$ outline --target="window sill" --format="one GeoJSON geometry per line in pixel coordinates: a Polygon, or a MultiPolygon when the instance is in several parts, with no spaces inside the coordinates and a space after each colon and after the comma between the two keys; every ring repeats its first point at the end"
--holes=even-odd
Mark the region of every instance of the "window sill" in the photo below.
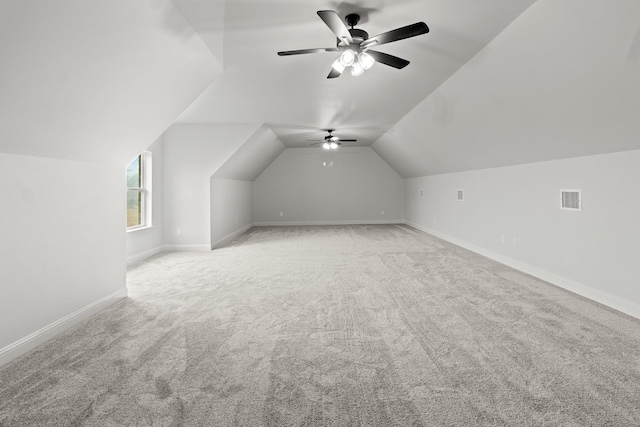
{"type": "Polygon", "coordinates": [[[126,233],[131,233],[144,230],[151,229],[154,227],[151,225],[144,225],[142,226],[129,227],[126,229],[126,233]]]}

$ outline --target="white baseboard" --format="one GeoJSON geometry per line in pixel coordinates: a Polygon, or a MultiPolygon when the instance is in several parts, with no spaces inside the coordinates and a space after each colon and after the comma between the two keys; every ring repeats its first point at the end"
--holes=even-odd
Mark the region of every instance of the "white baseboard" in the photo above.
{"type": "Polygon", "coordinates": [[[134,263],[145,259],[162,252],[184,252],[207,251],[211,251],[211,246],[206,244],[202,245],[163,245],[138,254],[131,256],[126,259],[126,264],[129,265],[134,263]]]}
{"type": "Polygon", "coordinates": [[[286,221],[264,222],[255,222],[253,226],[303,226],[326,225],[359,225],[382,224],[404,224],[405,220],[338,220],[336,221],[286,221]]]}
{"type": "Polygon", "coordinates": [[[126,260],[127,267],[128,266],[136,262],[141,261],[159,253],[166,252],[177,252],[210,251],[211,247],[208,245],[163,245],[135,255],[128,257],[126,260]]]}
{"type": "Polygon", "coordinates": [[[254,226],[253,224],[249,224],[249,225],[243,227],[212,243],[212,249],[214,249],[223,245],[232,240],[238,236],[244,233],[250,229],[254,226]]]}
{"type": "Polygon", "coordinates": [[[129,265],[136,262],[143,260],[159,253],[162,252],[162,247],[157,247],[152,249],[151,249],[138,254],[134,255],[131,256],[126,259],[126,264],[129,265]]]}
{"type": "Polygon", "coordinates": [[[125,287],[82,308],[48,325],[5,347],[0,350],[0,367],[44,343],[55,336],[78,324],[128,296],[127,288],[125,287]]]}
{"type": "Polygon", "coordinates": [[[207,244],[201,244],[197,245],[164,245],[161,247],[161,251],[166,252],[188,252],[207,251],[211,251],[211,245],[207,244]]]}
{"type": "Polygon", "coordinates": [[[554,285],[579,295],[629,315],[640,319],[640,305],[624,299],[576,282],[530,265],[493,252],[459,239],[409,221],[404,222],[411,227],[424,232],[476,253],[550,283],[554,285]]]}

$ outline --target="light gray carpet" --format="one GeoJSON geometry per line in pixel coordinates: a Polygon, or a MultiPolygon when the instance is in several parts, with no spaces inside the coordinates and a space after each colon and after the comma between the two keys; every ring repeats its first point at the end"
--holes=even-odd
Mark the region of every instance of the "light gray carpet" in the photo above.
{"type": "Polygon", "coordinates": [[[130,297],[0,370],[0,426],[229,426],[438,426],[442,425],[587,426],[640,425],[640,321],[634,319],[405,226],[274,227],[254,228],[225,247],[209,253],[164,253],[131,268],[128,274],[130,297]]]}

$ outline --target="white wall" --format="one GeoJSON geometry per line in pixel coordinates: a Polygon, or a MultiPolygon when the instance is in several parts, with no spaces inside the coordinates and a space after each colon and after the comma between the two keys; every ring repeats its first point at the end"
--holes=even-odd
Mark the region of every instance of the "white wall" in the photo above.
{"type": "Polygon", "coordinates": [[[287,148],[254,182],[254,221],[257,225],[276,224],[310,224],[403,222],[403,182],[401,177],[371,149],[367,147],[343,147],[335,152],[328,152],[320,148],[287,148]],[[333,166],[325,167],[322,162],[333,162],[333,166]]]}
{"type": "Polygon", "coordinates": [[[220,246],[244,232],[253,226],[253,182],[284,149],[284,146],[269,127],[262,125],[212,176],[210,182],[210,196],[211,236],[212,248],[220,246]]]}
{"type": "Polygon", "coordinates": [[[253,224],[253,183],[250,181],[214,178],[210,179],[211,202],[211,244],[213,248],[222,245],[250,228],[253,224]]]}
{"type": "Polygon", "coordinates": [[[0,154],[0,229],[2,233],[0,242],[0,365],[49,338],[54,334],[120,298],[126,297],[124,246],[125,203],[124,190],[126,183],[123,167],[5,154],[0,154]]]}
{"type": "Polygon", "coordinates": [[[252,136],[260,126],[259,124],[174,124],[165,133],[163,137],[164,144],[163,219],[163,245],[170,250],[211,250],[210,178],[233,154],[236,150],[252,136]]]}
{"type": "Polygon", "coordinates": [[[151,194],[152,210],[151,227],[126,232],[126,249],[127,263],[131,263],[145,258],[160,252],[162,248],[163,224],[163,142],[161,136],[151,145],[145,150],[151,152],[151,167],[152,171],[151,194]]]}
{"type": "Polygon", "coordinates": [[[406,221],[411,225],[488,256],[634,316],[640,317],[640,272],[638,265],[640,234],[639,212],[640,208],[640,150],[490,169],[413,178],[405,181],[406,221]],[[583,211],[575,212],[560,209],[560,189],[578,189],[582,191],[583,211]],[[456,201],[456,189],[464,189],[464,202],[456,201]],[[419,198],[419,189],[424,189],[424,198],[419,198]],[[500,235],[505,236],[505,243],[501,243],[500,235]],[[512,245],[515,237],[517,246],[512,245]]]}
{"type": "Polygon", "coordinates": [[[72,0],[63,2],[6,0],[0,5],[0,56],[4,64],[0,69],[0,154],[0,227],[0,365],[126,294],[125,281],[125,167],[131,159],[156,139],[194,99],[222,73],[222,66],[170,0],[134,3],[125,1],[91,2],[72,0]]]}

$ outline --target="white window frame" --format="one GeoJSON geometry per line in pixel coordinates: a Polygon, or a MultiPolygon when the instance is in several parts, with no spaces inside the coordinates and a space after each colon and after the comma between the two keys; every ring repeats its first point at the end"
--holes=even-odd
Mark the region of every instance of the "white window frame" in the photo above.
{"type": "Polygon", "coordinates": [[[150,151],[143,151],[138,157],[140,158],[141,180],[141,187],[127,187],[126,191],[141,191],[141,200],[140,204],[141,210],[141,223],[133,226],[127,226],[125,231],[130,232],[152,227],[152,154],[150,151]]]}

